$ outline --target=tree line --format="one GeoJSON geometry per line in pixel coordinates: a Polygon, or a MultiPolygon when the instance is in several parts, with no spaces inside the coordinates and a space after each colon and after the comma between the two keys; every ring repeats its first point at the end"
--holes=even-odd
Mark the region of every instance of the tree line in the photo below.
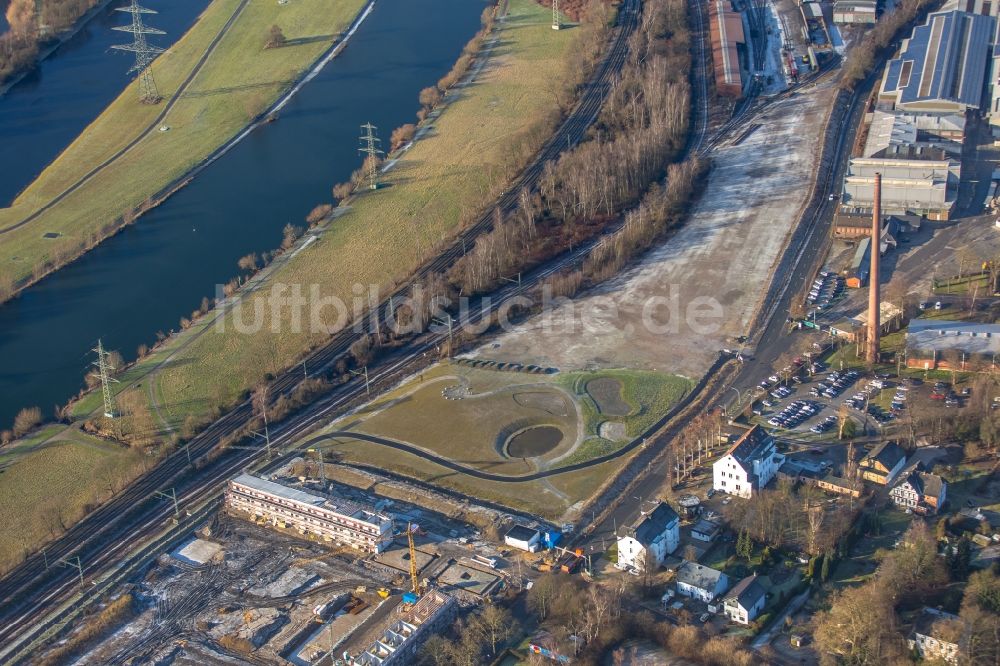
{"type": "MultiPolygon", "coordinates": [[[[650,244],[683,213],[707,165],[697,159],[672,164],[685,148],[690,124],[690,39],[686,4],[681,0],[653,0],[644,5],[640,27],[630,37],[627,59],[587,140],[544,165],[537,194],[520,193],[518,210],[506,217],[498,214],[492,231],[479,239],[475,247],[453,266],[448,277],[461,293],[469,295],[490,291],[512,275],[551,258],[602,232],[610,221],[629,208],[623,228],[595,249],[582,271],[556,276],[549,285],[559,295],[571,296],[589,280],[597,282],[616,272],[650,244]]],[[[594,2],[591,12],[604,12],[604,6],[594,2]]]]}
{"type": "Polygon", "coordinates": [[[887,54],[891,46],[913,28],[927,13],[938,0],[903,0],[896,3],[892,12],[883,14],[876,26],[866,33],[860,42],[851,49],[844,64],[840,84],[842,89],[851,90],[874,70],[878,58],[887,54]]]}
{"type": "Polygon", "coordinates": [[[64,31],[72,26],[76,20],[97,4],[97,0],[40,0],[37,6],[41,13],[36,14],[36,0],[10,0],[5,12],[9,29],[0,36],[0,84],[33,66],[39,51],[39,46],[47,37],[64,31]]]}

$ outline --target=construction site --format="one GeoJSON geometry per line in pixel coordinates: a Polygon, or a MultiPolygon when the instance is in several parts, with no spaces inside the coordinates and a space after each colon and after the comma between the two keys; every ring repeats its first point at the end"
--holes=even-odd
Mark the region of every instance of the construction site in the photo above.
{"type": "MultiPolygon", "coordinates": [[[[428,632],[446,625],[466,609],[474,607],[509,586],[524,588],[520,567],[503,558],[511,553],[483,541],[475,528],[441,514],[332,482],[296,458],[266,478],[244,473],[229,481],[224,503],[213,519],[145,568],[88,620],[81,622],[42,659],[59,664],[63,655],[76,654],[80,663],[125,664],[230,664],[234,663],[349,664],[379,665],[408,663],[428,632]],[[329,538],[321,532],[323,520],[343,520],[347,515],[362,516],[383,528],[370,545],[348,531],[329,538]],[[290,519],[288,511],[309,507],[316,521],[290,519]],[[248,488],[255,488],[260,507],[249,509],[245,501],[248,488]],[[86,637],[95,633],[105,637],[97,643],[86,637]]],[[[497,513],[492,519],[500,522],[510,517],[497,513]]]]}

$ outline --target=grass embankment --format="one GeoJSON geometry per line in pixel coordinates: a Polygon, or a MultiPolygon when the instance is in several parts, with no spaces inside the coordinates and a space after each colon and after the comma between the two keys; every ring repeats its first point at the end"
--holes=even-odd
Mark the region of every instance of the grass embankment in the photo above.
{"type": "MultiPolygon", "coordinates": [[[[451,91],[448,103],[428,131],[385,176],[381,190],[357,195],[347,212],[336,218],[318,240],[272,272],[261,289],[242,298],[244,321],[251,322],[254,307],[262,310],[260,331],[249,335],[235,332],[233,313],[225,314],[225,332],[209,331],[181,352],[175,362],[156,377],[165,412],[173,422],[181,422],[189,414],[207,414],[218,401],[229,401],[264,377],[295,362],[304,351],[325,341],[326,333],[309,331],[308,318],[298,333],[284,321],[272,327],[272,312],[267,300],[270,285],[284,283],[318,287],[322,295],[351,303],[354,283],[388,286],[409,276],[437,244],[457,231],[464,217],[486,205],[503,177],[522,165],[509,164],[514,147],[536,139],[552,126],[559,107],[554,95],[539,94],[567,72],[577,30],[551,31],[551,14],[528,0],[513,0],[506,21],[498,24],[499,44],[474,85],[451,91]]],[[[332,320],[336,315],[330,307],[325,314],[332,320]]]]}
{"type": "Polygon", "coordinates": [[[339,0],[333,4],[312,0],[298,0],[283,5],[275,2],[249,2],[185,90],[180,88],[240,5],[240,0],[214,0],[187,34],[153,63],[153,72],[163,101],[156,105],[140,104],[135,81],[8,207],[0,210],[0,229],[10,228],[50,203],[98,165],[107,161],[154,124],[158,127],[88,181],[26,225],[0,236],[0,298],[5,298],[31,280],[68,261],[112,233],[146,201],[225,144],[274,101],[325,52],[365,5],[365,0],[339,0]],[[279,48],[263,48],[271,25],[280,26],[289,44],[279,48]],[[179,90],[181,95],[162,121],[155,120],[179,90]],[[170,130],[157,131],[162,124],[170,130]]]}
{"type": "Polygon", "coordinates": [[[118,492],[142,470],[141,454],[88,436],[77,431],[68,431],[56,439],[49,439],[60,430],[60,426],[50,426],[12,448],[6,449],[0,461],[0,572],[6,571],[21,560],[27,552],[33,551],[42,543],[59,534],[93,507],[108,499],[112,492],[118,492]]]}
{"type": "MultiPolygon", "coordinates": [[[[462,214],[486,205],[504,173],[524,165],[510,164],[511,147],[532,140],[550,126],[559,109],[556,96],[537,92],[551,89],[551,81],[566,81],[579,29],[551,31],[549,11],[526,0],[512,0],[507,21],[498,25],[500,43],[474,85],[449,93],[449,102],[426,133],[387,175],[383,189],[357,197],[351,208],[322,233],[321,239],[268,274],[260,291],[277,282],[318,283],[324,296],[339,295],[350,303],[353,282],[387,282],[408,276],[435,243],[458,229],[462,214]]],[[[213,311],[125,371],[115,391],[138,390],[154,395],[161,415],[178,430],[189,415],[202,420],[270,373],[290,364],[308,348],[325,340],[325,334],[293,333],[285,325],[272,333],[267,307],[263,329],[253,336],[234,332],[231,314],[213,311]],[[226,333],[210,330],[215,316],[226,316],[226,333]]],[[[18,463],[26,468],[48,466],[47,472],[84,499],[75,499],[69,494],[45,494],[69,515],[107,484],[100,481],[101,472],[72,460],[31,456],[18,463]]],[[[11,534],[3,539],[17,554],[48,539],[43,522],[31,519],[34,509],[17,497],[24,482],[0,474],[0,496],[16,498],[2,508],[18,507],[18,519],[5,521],[11,534]]],[[[156,71],[161,90],[169,93],[183,76],[170,77],[164,66],[168,59],[179,59],[181,48],[189,48],[194,30],[164,60],[156,71]]],[[[199,23],[200,27],[212,20],[217,30],[228,17],[219,7],[234,8],[235,0],[216,0],[199,23]]],[[[72,406],[73,418],[82,418],[100,407],[101,393],[92,391],[72,406]]],[[[286,37],[319,32],[297,33],[281,19],[286,37]]],[[[125,144],[105,127],[105,140],[125,144]]],[[[167,121],[174,129],[154,137],[158,140],[175,133],[177,122],[167,121]]],[[[269,21],[263,20],[257,30],[262,41],[269,21]]],[[[254,296],[242,295],[250,309],[254,296]]],[[[286,78],[274,73],[264,81],[286,78]]],[[[147,110],[136,105],[135,114],[147,110]]]]}
{"type": "MultiPolygon", "coordinates": [[[[330,426],[329,430],[349,430],[379,435],[407,442],[469,467],[515,477],[552,466],[560,467],[618,450],[625,442],[610,442],[596,437],[600,423],[611,418],[626,424],[629,435],[638,434],[662,416],[692,387],[687,379],[651,372],[624,370],[582,372],[556,376],[475,369],[461,364],[438,365],[330,426]],[[501,453],[503,438],[513,430],[511,424],[537,423],[560,426],[567,438],[552,451],[527,461],[508,458],[501,453]],[[588,384],[595,380],[619,383],[621,402],[618,416],[601,415],[594,399],[587,392],[588,384]],[[568,453],[576,442],[577,410],[585,428],[584,440],[573,453],[568,453]],[[458,385],[466,386],[465,397],[447,400],[442,393],[447,387],[452,398],[462,394],[453,392],[458,385]]],[[[346,462],[367,465],[425,480],[506,505],[556,519],[573,505],[587,498],[627,460],[628,456],[592,468],[531,482],[501,483],[486,481],[448,470],[414,455],[346,437],[322,445],[346,462]]]]}
{"type": "Polygon", "coordinates": [[[561,376],[560,381],[568,389],[573,391],[583,411],[588,439],[570,456],[559,462],[561,466],[580,462],[617,451],[629,441],[643,432],[664,415],[694,386],[688,378],[651,371],[621,369],[595,372],[576,372],[561,376]],[[629,413],[623,416],[603,414],[595,399],[587,390],[588,383],[599,377],[614,379],[620,383],[620,397],[629,408],[629,413]],[[612,441],[600,436],[601,423],[624,423],[626,437],[618,441],[612,441]]]}

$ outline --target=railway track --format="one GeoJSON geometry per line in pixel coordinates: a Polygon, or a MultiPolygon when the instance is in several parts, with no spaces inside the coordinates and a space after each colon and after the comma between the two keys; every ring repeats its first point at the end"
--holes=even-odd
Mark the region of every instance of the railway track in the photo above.
{"type": "MultiPolygon", "coordinates": [[[[135,546],[164,532],[174,512],[170,503],[150,498],[154,491],[175,488],[181,507],[214,506],[226,480],[264,456],[264,447],[252,451],[234,450],[189,474],[188,453],[195,461],[211,451],[220,439],[238,430],[254,417],[252,406],[248,400],[212,424],[187,445],[188,451],[178,450],[47,547],[45,556],[34,554],[0,582],[0,661],[14,664],[25,657],[25,648],[66,617],[74,608],[112,589],[106,574],[134,557],[135,546]],[[72,601],[76,584],[75,570],[45,567],[45,562],[80,556],[89,586],[72,601]],[[55,614],[50,610],[59,604],[64,608],[55,614]]],[[[619,24],[606,53],[572,112],[530,165],[487,213],[458,235],[451,246],[417,272],[416,281],[449,268],[464,252],[464,248],[492,226],[496,207],[505,212],[515,209],[521,188],[534,188],[545,162],[558,156],[563,150],[580,142],[596,119],[613,80],[626,60],[628,37],[638,24],[639,0],[625,0],[619,13],[619,24]]],[[[272,448],[280,449],[297,440],[364,395],[364,388],[354,382],[333,390],[302,413],[273,431],[272,448]]],[[[466,323],[482,321],[505,303],[527,293],[555,272],[580,261],[599,239],[527,275],[520,285],[508,285],[492,295],[493,309],[471,308],[466,323]]],[[[448,336],[442,333],[428,333],[404,350],[388,356],[370,378],[375,386],[396,380],[408,366],[430,353],[448,336]]],[[[798,85],[773,99],[750,101],[706,142],[703,128],[690,150],[706,153],[743,128],[760,110],[793,93],[798,85]]],[[[304,359],[314,374],[325,370],[346,353],[357,335],[347,330],[332,337],[329,343],[304,359]]],[[[279,375],[270,385],[272,397],[292,392],[303,378],[296,368],[279,375]]],[[[377,306],[378,321],[394,320],[391,303],[403,297],[408,288],[404,286],[377,306]]],[[[180,534],[190,531],[191,521],[182,520],[173,531],[180,534]]],[[[365,319],[369,333],[374,327],[374,315],[365,319]]]]}
{"type": "MultiPolygon", "coordinates": [[[[189,475],[188,454],[197,461],[211,451],[221,439],[241,429],[254,415],[249,399],[219,419],[186,445],[187,451],[177,450],[115,497],[91,513],[44,550],[29,557],[0,582],[0,659],[6,660],[24,644],[40,635],[48,626],[38,620],[55,605],[71,597],[76,586],[75,570],[45,565],[80,556],[86,579],[90,580],[122,560],[134,543],[161,531],[173,512],[168,504],[150,498],[156,490],[176,488],[179,503],[188,506],[202,502],[228,478],[263,455],[263,450],[232,452],[189,475]]],[[[603,59],[582,91],[580,101],[536,157],[489,211],[457,236],[451,246],[417,272],[415,282],[445,270],[463,255],[466,246],[492,227],[495,207],[506,213],[515,209],[521,188],[534,188],[545,163],[581,141],[596,119],[614,79],[624,63],[628,50],[628,38],[639,22],[639,0],[626,0],[621,6],[614,35],[603,59]]],[[[279,447],[313,427],[321,418],[359,395],[357,386],[351,383],[314,405],[306,415],[277,432],[272,445],[279,447]]],[[[311,353],[305,361],[315,374],[324,371],[347,352],[357,336],[349,330],[334,335],[328,344],[311,353]]],[[[374,381],[384,379],[434,348],[439,340],[433,336],[377,373],[374,381]]],[[[297,368],[280,374],[270,385],[272,398],[292,392],[302,380],[297,368]]],[[[392,321],[391,303],[403,297],[408,287],[403,287],[377,307],[378,321],[392,321]]],[[[537,273],[539,280],[557,270],[562,263],[537,273]]],[[[525,284],[502,291],[515,294],[527,291],[525,284]]],[[[582,256],[582,249],[566,258],[563,263],[582,256]]],[[[366,318],[370,330],[374,315],[366,318]]]]}

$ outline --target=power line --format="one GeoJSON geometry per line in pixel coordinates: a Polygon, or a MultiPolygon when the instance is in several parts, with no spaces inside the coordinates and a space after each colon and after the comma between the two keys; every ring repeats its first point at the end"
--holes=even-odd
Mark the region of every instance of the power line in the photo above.
{"type": "Polygon", "coordinates": [[[359,139],[362,145],[358,148],[359,153],[364,153],[368,155],[366,159],[370,189],[375,190],[378,186],[378,163],[379,157],[385,153],[377,146],[382,142],[375,134],[377,127],[368,122],[360,127],[365,132],[359,139]]]}
{"type": "Polygon", "coordinates": [[[132,17],[131,25],[114,27],[111,29],[134,34],[134,40],[132,44],[112,45],[113,49],[135,53],[135,63],[127,72],[139,72],[141,102],[148,104],[156,104],[161,99],[158,93],[151,68],[151,64],[157,55],[163,52],[161,48],[151,45],[147,42],[146,35],[162,35],[167,33],[158,29],[147,27],[142,22],[141,15],[159,13],[154,10],[139,6],[136,0],[131,0],[131,4],[127,7],[116,8],[117,11],[130,13],[132,17]]]}
{"type": "Polygon", "coordinates": [[[103,347],[102,341],[99,338],[97,347],[91,350],[97,354],[97,360],[92,363],[97,366],[102,389],[105,417],[113,419],[117,417],[117,413],[114,395],[111,390],[111,382],[118,383],[118,380],[111,377],[109,370],[115,370],[110,365],[108,361],[109,353],[103,347]]]}

